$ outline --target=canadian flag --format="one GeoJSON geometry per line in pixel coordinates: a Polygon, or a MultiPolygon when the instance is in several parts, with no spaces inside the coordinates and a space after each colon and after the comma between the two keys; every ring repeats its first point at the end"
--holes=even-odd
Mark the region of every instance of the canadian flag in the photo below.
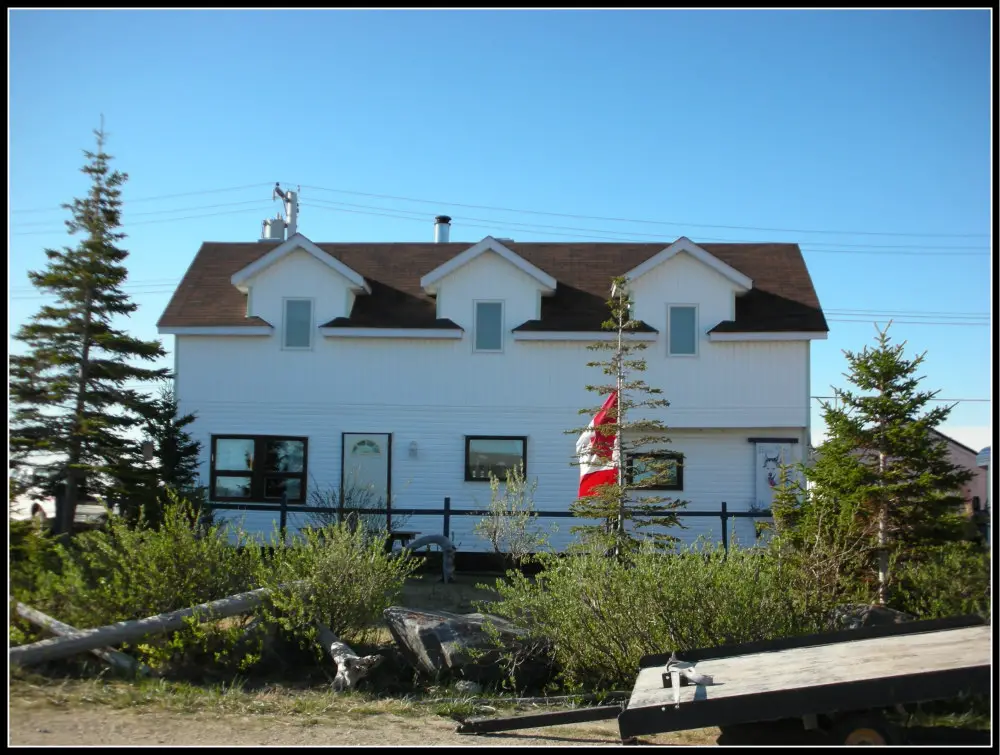
{"type": "Polygon", "coordinates": [[[602,432],[601,427],[614,421],[609,415],[617,400],[617,391],[614,390],[577,441],[576,450],[579,459],[581,476],[578,498],[597,494],[595,488],[601,485],[614,484],[617,480],[619,454],[614,433],[602,432]]]}

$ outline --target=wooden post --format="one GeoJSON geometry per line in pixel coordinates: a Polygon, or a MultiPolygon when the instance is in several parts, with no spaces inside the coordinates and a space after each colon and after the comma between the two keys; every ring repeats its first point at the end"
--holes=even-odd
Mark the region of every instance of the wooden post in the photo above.
{"type": "Polygon", "coordinates": [[[447,538],[451,539],[450,526],[450,511],[451,507],[450,502],[450,497],[445,497],[444,500],[443,529],[443,535],[447,538]]]}
{"type": "Polygon", "coordinates": [[[280,523],[279,527],[282,541],[283,544],[287,542],[286,537],[287,515],[287,510],[288,502],[287,491],[282,492],[280,507],[280,523]]]}
{"type": "Polygon", "coordinates": [[[722,500],[721,507],[722,535],[722,540],[725,552],[728,553],[728,520],[729,516],[727,512],[727,503],[722,500]]]}

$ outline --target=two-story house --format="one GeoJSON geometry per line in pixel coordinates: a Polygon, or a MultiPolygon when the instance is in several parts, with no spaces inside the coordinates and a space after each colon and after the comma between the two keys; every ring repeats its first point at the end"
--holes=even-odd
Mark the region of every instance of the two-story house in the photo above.
{"type": "MultiPolygon", "coordinates": [[[[365,485],[398,508],[441,510],[445,496],[452,505],[449,532],[461,551],[488,549],[472,530],[478,518],[459,511],[487,508],[490,496],[487,472],[523,462],[529,479],[537,478],[536,510],[566,513],[576,494],[580,472],[572,465],[576,436],[565,432],[588,422],[578,411],[602,402],[584,386],[602,381],[587,345],[610,336],[601,330],[612,276],[628,277],[648,366],[644,380],[662,389],[671,406],[658,415],[670,428],[671,448],[684,455],[668,494],[689,502],[686,511],[745,511],[770,502],[769,489],[777,462],[800,460],[809,440],[810,342],[826,337],[828,327],[797,244],[697,244],[684,237],[669,245],[642,243],[522,243],[487,237],[476,243],[448,242],[449,218],[439,216],[433,243],[314,243],[289,227],[289,237],[246,243],[203,243],[158,324],[160,333],[174,335],[176,390],[182,412],[196,412],[192,435],[203,443],[202,477],[212,501],[246,504],[275,503],[286,493],[289,503],[314,503],[318,494],[365,485]]],[[[722,534],[718,517],[685,517],[683,539],[722,534]]],[[[411,516],[407,528],[427,533],[442,532],[442,515],[411,516]]],[[[270,532],[276,513],[245,514],[248,529],[270,532]]],[[[552,545],[563,548],[570,540],[571,519],[541,519],[559,526],[552,545]]],[[[752,539],[752,522],[736,519],[737,537],[752,539]]],[[[289,528],[306,524],[305,515],[291,515],[289,528]]]]}

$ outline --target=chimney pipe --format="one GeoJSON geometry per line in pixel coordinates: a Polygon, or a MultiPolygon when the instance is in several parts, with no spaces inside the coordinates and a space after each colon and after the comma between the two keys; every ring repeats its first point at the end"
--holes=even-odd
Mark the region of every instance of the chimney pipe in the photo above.
{"type": "Polygon", "coordinates": [[[449,238],[451,217],[444,215],[435,216],[435,243],[449,243],[449,238]]]}

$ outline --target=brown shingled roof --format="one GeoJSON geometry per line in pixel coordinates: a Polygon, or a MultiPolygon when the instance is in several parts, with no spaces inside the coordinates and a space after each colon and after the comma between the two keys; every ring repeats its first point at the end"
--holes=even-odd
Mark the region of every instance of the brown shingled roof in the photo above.
{"type": "MultiPolygon", "coordinates": [[[[336,318],[328,327],[458,328],[454,322],[437,320],[434,299],[421,290],[420,278],[471,246],[471,243],[318,243],[320,248],[363,276],[371,286],[371,294],[357,296],[350,318],[336,318]]],[[[668,245],[660,243],[562,243],[504,242],[505,246],[559,281],[555,295],[542,298],[541,319],[519,325],[519,329],[597,331],[607,316],[606,302],[610,278],[630,271],[668,245]]],[[[698,245],[754,281],[754,289],[736,299],[736,320],[719,323],[713,331],[828,331],[827,325],[798,244],[703,244],[698,245]]],[[[162,327],[267,325],[262,319],[245,317],[247,298],[230,283],[230,277],[274,248],[273,244],[207,242],[203,244],[157,324],[162,327]]]]}

